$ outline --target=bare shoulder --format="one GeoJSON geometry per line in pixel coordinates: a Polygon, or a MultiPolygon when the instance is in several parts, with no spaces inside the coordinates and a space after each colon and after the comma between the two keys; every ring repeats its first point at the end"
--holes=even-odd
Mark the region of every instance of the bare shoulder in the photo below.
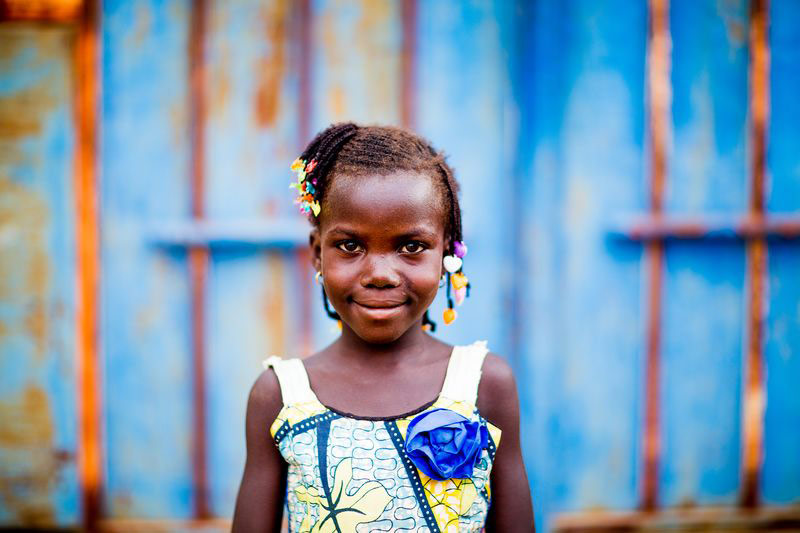
{"type": "Polygon", "coordinates": [[[516,381],[510,365],[502,357],[490,352],[484,359],[478,393],[478,407],[483,417],[501,429],[514,425],[518,425],[519,411],[516,381]]]}
{"type": "Polygon", "coordinates": [[[271,424],[279,413],[282,407],[282,400],[279,382],[275,373],[270,369],[265,369],[258,377],[251,388],[248,400],[247,413],[247,421],[248,425],[252,423],[262,426],[264,424],[271,424]]]}

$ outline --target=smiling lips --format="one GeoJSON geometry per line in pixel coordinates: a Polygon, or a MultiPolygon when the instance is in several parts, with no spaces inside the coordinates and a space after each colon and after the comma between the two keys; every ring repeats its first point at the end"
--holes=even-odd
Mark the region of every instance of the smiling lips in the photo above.
{"type": "Polygon", "coordinates": [[[397,300],[360,300],[362,301],[353,300],[353,303],[364,313],[371,318],[376,319],[386,319],[397,313],[399,313],[404,306],[406,302],[397,300]]]}

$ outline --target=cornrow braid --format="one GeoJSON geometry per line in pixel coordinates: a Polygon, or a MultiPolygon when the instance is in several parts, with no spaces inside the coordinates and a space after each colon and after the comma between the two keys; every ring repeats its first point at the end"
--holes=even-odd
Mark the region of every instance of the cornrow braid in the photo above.
{"type": "Polygon", "coordinates": [[[309,144],[305,151],[299,157],[306,162],[316,162],[316,166],[308,175],[315,190],[313,196],[316,201],[321,202],[328,182],[328,176],[339,152],[346,142],[356,134],[359,127],[352,123],[339,123],[331,126],[318,134],[309,144]]]}
{"type": "MultiPolygon", "coordinates": [[[[461,211],[458,197],[459,187],[452,168],[447,164],[445,155],[435,150],[427,140],[405,129],[391,126],[359,126],[350,122],[332,125],[315,136],[300,157],[306,164],[312,163],[312,167],[306,167],[306,178],[313,185],[313,200],[322,205],[331,182],[339,173],[355,177],[371,174],[389,174],[399,171],[413,171],[433,177],[445,208],[445,255],[453,255],[456,242],[462,241],[462,226],[461,211]]],[[[330,309],[323,287],[323,300],[327,316],[339,320],[338,314],[330,309]]],[[[434,330],[435,324],[426,311],[422,323],[434,330]]],[[[309,214],[312,224],[319,225],[319,217],[309,214]]],[[[452,301],[448,295],[448,304],[452,309],[452,301]]],[[[323,205],[322,216],[325,210],[323,205]]]]}
{"type": "Polygon", "coordinates": [[[462,241],[462,235],[461,212],[460,207],[456,193],[458,187],[453,175],[452,169],[446,164],[443,158],[438,162],[438,168],[444,179],[451,208],[449,211],[451,233],[447,251],[452,254],[454,251],[455,242],[462,241]]]}

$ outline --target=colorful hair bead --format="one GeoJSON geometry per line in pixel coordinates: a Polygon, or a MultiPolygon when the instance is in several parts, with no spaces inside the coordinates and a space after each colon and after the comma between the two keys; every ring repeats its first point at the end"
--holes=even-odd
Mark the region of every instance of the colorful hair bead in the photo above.
{"type": "Polygon", "coordinates": [[[290,184],[290,188],[296,189],[298,195],[294,202],[300,206],[300,212],[304,214],[311,212],[314,216],[318,216],[321,209],[319,202],[314,199],[314,195],[316,191],[314,184],[315,180],[306,180],[307,176],[314,170],[317,165],[316,159],[306,163],[303,159],[297,158],[291,164],[290,169],[297,174],[297,181],[290,184]]]}
{"type": "Polygon", "coordinates": [[[461,305],[469,293],[469,282],[467,276],[462,272],[463,262],[463,258],[467,252],[467,245],[462,241],[455,241],[453,248],[453,254],[443,257],[443,267],[446,272],[449,279],[447,283],[447,307],[443,314],[443,318],[446,325],[450,324],[458,317],[453,305],[461,305]],[[451,292],[451,287],[454,292],[455,304],[451,292]]]}
{"type": "Polygon", "coordinates": [[[461,268],[463,263],[462,259],[454,255],[448,255],[443,258],[443,265],[446,271],[450,273],[454,273],[458,272],[461,268]]]}
{"type": "Polygon", "coordinates": [[[468,279],[462,272],[458,272],[451,276],[451,282],[454,289],[458,290],[466,287],[468,283],[468,279]]]}

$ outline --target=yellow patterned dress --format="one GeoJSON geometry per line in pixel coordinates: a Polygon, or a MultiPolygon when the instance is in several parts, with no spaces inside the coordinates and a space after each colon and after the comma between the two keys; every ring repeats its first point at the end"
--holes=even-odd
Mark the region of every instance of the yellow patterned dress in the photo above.
{"type": "Polygon", "coordinates": [[[321,404],[311,389],[301,360],[271,357],[264,361],[265,368],[273,367],[280,383],[283,407],[269,430],[288,466],[286,505],[290,532],[304,533],[397,531],[418,532],[479,532],[484,526],[490,503],[490,474],[501,431],[481,417],[476,406],[477,393],[482,363],[487,351],[485,340],[467,346],[455,346],[451,355],[443,388],[438,398],[432,403],[405,415],[389,418],[365,418],[336,411],[321,404]],[[418,468],[406,452],[405,442],[408,425],[417,417],[438,408],[449,409],[474,422],[486,425],[489,437],[485,447],[476,453],[471,476],[461,479],[434,480],[418,468]]]}

